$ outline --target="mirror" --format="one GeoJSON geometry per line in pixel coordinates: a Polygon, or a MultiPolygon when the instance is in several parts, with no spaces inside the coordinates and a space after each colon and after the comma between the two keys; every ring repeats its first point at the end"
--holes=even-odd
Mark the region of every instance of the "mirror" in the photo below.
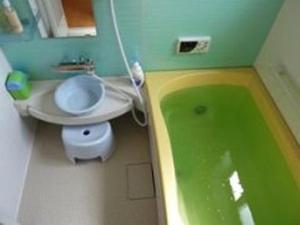
{"type": "Polygon", "coordinates": [[[92,0],[28,0],[34,16],[36,20],[38,28],[42,38],[50,38],[71,37],[75,37],[96,36],[97,33],[96,28],[96,22],[93,11],[93,6],[92,0]]]}

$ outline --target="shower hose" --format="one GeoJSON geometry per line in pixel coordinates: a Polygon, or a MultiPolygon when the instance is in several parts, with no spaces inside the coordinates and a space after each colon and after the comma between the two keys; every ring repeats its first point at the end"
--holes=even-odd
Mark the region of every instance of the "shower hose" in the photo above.
{"type": "Polygon", "coordinates": [[[134,106],[134,102],[132,98],[130,97],[120,89],[116,87],[112,84],[104,80],[98,76],[94,73],[92,74],[93,76],[104,84],[117,92],[127,100],[131,102],[133,106],[131,110],[133,118],[137,124],[143,127],[147,126],[148,122],[148,117],[147,113],[146,104],[141,92],[141,85],[137,85],[135,81],[134,76],[130,68],[127,57],[126,56],[118,26],[116,15],[115,11],[114,0],[110,0],[110,6],[113,25],[117,41],[123,61],[130,79],[133,86],[143,114],[144,119],[142,121],[137,115],[136,110],[134,106]]]}

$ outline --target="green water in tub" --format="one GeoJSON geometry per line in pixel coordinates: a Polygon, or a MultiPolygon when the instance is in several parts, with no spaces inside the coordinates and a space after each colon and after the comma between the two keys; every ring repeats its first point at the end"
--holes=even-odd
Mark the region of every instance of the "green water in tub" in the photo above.
{"type": "Polygon", "coordinates": [[[186,89],[172,93],[164,98],[161,103],[162,110],[170,136],[176,172],[179,194],[181,215],[186,224],[195,225],[300,225],[300,190],[298,189],[284,158],[253,99],[249,91],[242,87],[226,85],[213,85],[186,89]]]}

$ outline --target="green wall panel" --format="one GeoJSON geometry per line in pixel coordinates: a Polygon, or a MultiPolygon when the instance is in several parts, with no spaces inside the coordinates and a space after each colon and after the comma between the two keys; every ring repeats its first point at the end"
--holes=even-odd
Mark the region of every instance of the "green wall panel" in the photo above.
{"type": "MultiPolygon", "coordinates": [[[[115,0],[116,7],[119,23],[125,46],[126,51],[131,61],[140,60],[146,71],[203,68],[247,66],[252,65],[263,43],[282,4],[283,0],[176,0],[115,0]],[[212,37],[212,45],[209,53],[202,55],[176,55],[175,47],[177,38],[181,36],[192,36],[195,35],[208,35],[212,37]]],[[[98,36],[93,38],[49,39],[41,39],[36,30],[33,40],[25,41],[0,43],[12,65],[16,69],[21,69],[31,74],[34,79],[53,79],[62,76],[52,72],[51,67],[57,64],[66,57],[73,59],[84,53],[95,60],[98,74],[105,76],[126,74],[119,52],[113,30],[110,15],[109,0],[94,0],[95,13],[98,24],[98,36]]],[[[27,0],[12,0],[22,18],[31,16],[27,0]]]]}

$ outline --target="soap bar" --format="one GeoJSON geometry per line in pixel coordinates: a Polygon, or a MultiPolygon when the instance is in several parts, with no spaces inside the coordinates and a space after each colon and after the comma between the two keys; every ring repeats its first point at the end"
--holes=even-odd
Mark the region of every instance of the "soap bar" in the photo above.
{"type": "Polygon", "coordinates": [[[17,100],[23,100],[29,98],[31,93],[32,86],[30,82],[29,83],[29,78],[27,75],[20,71],[13,71],[9,73],[6,82],[6,88],[13,98],[17,100]]]}

